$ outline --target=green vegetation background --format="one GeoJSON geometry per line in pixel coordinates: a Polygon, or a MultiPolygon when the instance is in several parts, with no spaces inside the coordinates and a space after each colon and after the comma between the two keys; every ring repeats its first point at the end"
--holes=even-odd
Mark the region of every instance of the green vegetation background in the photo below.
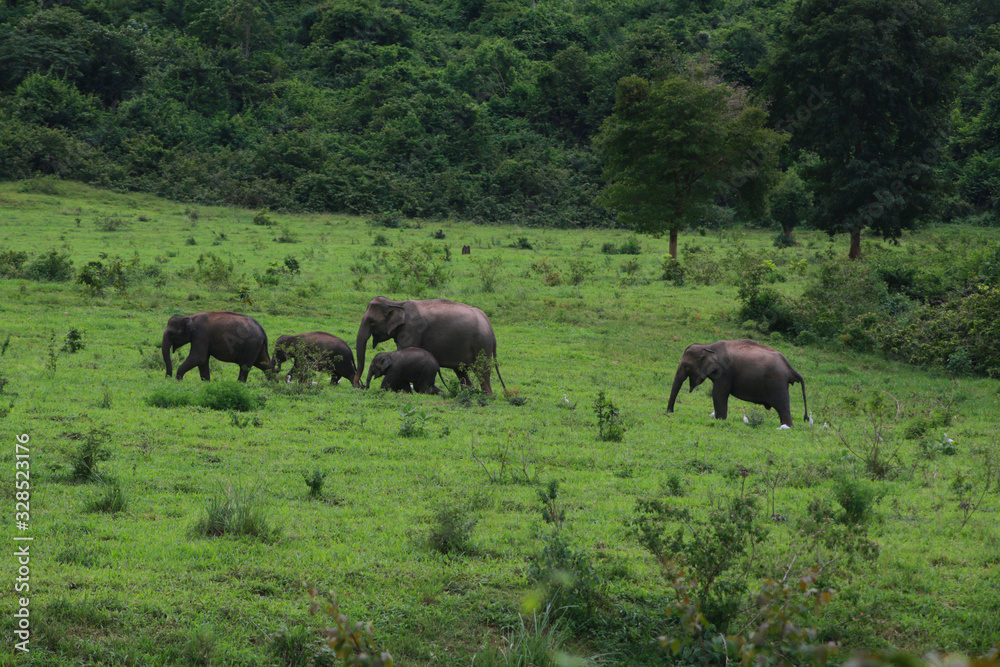
{"type": "MultiPolygon", "coordinates": [[[[629,74],[655,79],[692,61],[711,62],[728,82],[759,92],[770,74],[762,65],[794,3],[789,0],[617,0],[611,1],[529,0],[332,0],[315,4],[290,0],[73,0],[59,3],[7,2],[0,9],[0,178],[27,178],[49,174],[118,189],[148,192],[187,202],[285,210],[440,216],[528,226],[583,227],[614,225],[613,215],[595,205],[602,167],[591,141],[611,111],[617,82],[629,74]]],[[[941,3],[962,61],[952,103],[946,142],[936,144],[932,166],[951,186],[936,196],[932,218],[996,225],[1000,194],[998,9],[996,3],[950,0],[941,3]]],[[[901,5],[878,30],[905,26],[907,6],[901,5]]],[[[772,125],[795,129],[795,118],[771,118],[772,125]]],[[[832,31],[828,40],[849,38],[832,31]]]]}

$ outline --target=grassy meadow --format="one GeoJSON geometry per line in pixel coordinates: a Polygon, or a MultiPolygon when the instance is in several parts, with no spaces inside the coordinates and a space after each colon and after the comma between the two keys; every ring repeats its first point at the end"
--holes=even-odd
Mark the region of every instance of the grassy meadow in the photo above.
{"type": "MultiPolygon", "coordinates": [[[[676,286],[660,278],[668,240],[642,237],[640,255],[601,252],[631,242],[628,231],[483,227],[450,220],[383,228],[341,215],[289,215],[198,206],[55,181],[0,184],[0,251],[68,254],[77,272],[90,261],[131,263],[128,284],[97,289],[74,283],[0,279],[0,409],[6,482],[0,487],[8,517],[14,511],[15,434],[30,434],[30,528],[21,532],[5,520],[4,588],[13,602],[13,536],[31,535],[30,654],[17,653],[9,616],[1,632],[0,665],[287,665],[335,663],[313,653],[328,618],[311,615],[307,585],[336,593],[348,617],[372,622],[375,643],[405,666],[486,664],[544,597],[543,550],[556,530],[587,569],[592,608],[560,624],[562,651],[612,665],[663,664],[669,656],[654,640],[677,630],[667,611],[675,596],[656,559],[637,538],[637,500],[659,499],[703,518],[735,496],[754,498],[767,534],[737,571],[750,600],[766,578],[796,577],[820,562],[820,584],[835,591],[831,601],[802,619],[824,641],[840,642],[839,663],[856,651],[889,648],[982,655],[1000,636],[1000,532],[997,463],[998,382],[908,366],[838,347],[763,340],[737,320],[737,290],[729,276],[737,246],[765,249],[786,279],[779,289],[795,295],[824,261],[846,257],[846,240],[799,229],[800,246],[777,250],[770,231],[687,231],[681,235],[681,255],[714,258],[714,279],[676,286]],[[246,385],[257,405],[249,413],[180,404],[203,390],[195,370],[180,383],[164,377],[158,343],[170,315],[228,308],[254,316],[273,342],[282,334],[323,330],[353,343],[364,307],[377,294],[391,298],[444,297],[481,307],[493,321],[508,396],[460,398],[386,394],[349,387],[271,382],[254,368],[246,385]],[[801,388],[791,387],[794,429],[780,432],[776,413],[732,399],[727,422],[711,420],[710,382],[680,395],[675,413],[665,413],[671,379],[687,344],[753,336],[778,348],[804,377],[814,425],[803,424],[801,388]],[[833,506],[844,488],[868,492],[864,519],[843,542],[825,543],[803,527],[813,503],[833,506]],[[227,493],[248,496],[254,534],[201,536],[196,528],[227,493]],[[394,258],[423,243],[444,284],[422,288],[394,258]],[[594,403],[601,390],[620,412],[626,432],[620,441],[599,439],[594,403]],[[555,480],[561,524],[544,521],[539,493],[555,480]],[[102,483],[79,471],[80,454],[89,446],[102,483]],[[864,456],[881,456],[885,477],[869,482],[864,456]],[[82,348],[72,353],[65,337],[82,332],[82,348]]],[[[901,248],[971,231],[943,227],[906,235],[901,248]]],[[[213,384],[236,380],[237,367],[213,361],[213,384]]],[[[743,631],[754,619],[749,607],[735,617],[729,632],[743,631]]]]}

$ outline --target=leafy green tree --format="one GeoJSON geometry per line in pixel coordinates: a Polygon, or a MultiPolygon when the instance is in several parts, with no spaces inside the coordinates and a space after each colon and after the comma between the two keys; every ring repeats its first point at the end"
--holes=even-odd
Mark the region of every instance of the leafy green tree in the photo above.
{"type": "Polygon", "coordinates": [[[886,239],[896,239],[932,208],[936,183],[933,169],[940,156],[959,54],[938,3],[917,0],[802,0],[784,26],[784,34],[766,65],[767,91],[772,98],[779,128],[791,132],[793,146],[814,151],[820,160],[804,172],[818,198],[812,222],[831,234],[850,233],[850,258],[861,257],[860,234],[866,227],[886,239]]]}
{"type": "Polygon", "coordinates": [[[771,217],[781,228],[783,237],[788,243],[792,243],[793,229],[809,217],[812,206],[812,198],[803,181],[795,169],[790,169],[784,175],[770,195],[769,200],[769,205],[771,217]]]}
{"type": "Polygon", "coordinates": [[[739,207],[758,215],[776,175],[777,154],[785,139],[765,126],[766,112],[750,101],[743,90],[733,87],[700,71],[688,76],[673,75],[655,84],[637,76],[625,77],[618,86],[614,111],[602,127],[596,142],[605,159],[604,177],[609,183],[597,201],[618,213],[620,221],[642,232],[657,235],[670,232],[670,254],[676,259],[678,230],[698,221],[715,196],[735,193],[739,207]]]}

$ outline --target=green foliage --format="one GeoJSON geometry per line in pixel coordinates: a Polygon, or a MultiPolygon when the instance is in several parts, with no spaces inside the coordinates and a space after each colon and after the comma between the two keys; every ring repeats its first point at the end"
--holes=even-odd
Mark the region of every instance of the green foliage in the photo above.
{"type": "Polygon", "coordinates": [[[110,460],[112,454],[108,446],[110,432],[105,426],[94,426],[84,433],[73,433],[70,439],[78,443],[75,448],[71,446],[66,452],[70,468],[70,476],[74,481],[83,482],[100,481],[102,478],[98,470],[98,462],[110,460]]]}
{"type": "Polygon", "coordinates": [[[406,438],[421,437],[425,435],[427,427],[431,419],[430,413],[419,411],[419,406],[407,406],[399,413],[402,419],[398,434],[402,437],[406,438]]]}
{"type": "Polygon", "coordinates": [[[339,663],[343,667],[393,667],[395,661],[388,652],[379,650],[374,643],[374,636],[371,623],[360,622],[352,622],[348,616],[341,611],[338,599],[329,593],[321,594],[314,588],[309,588],[309,594],[313,601],[310,607],[310,614],[315,615],[320,612],[325,620],[322,639],[324,646],[317,658],[321,659],[326,658],[339,663]]]}
{"type": "Polygon", "coordinates": [[[683,286],[685,281],[686,269],[677,259],[668,254],[663,257],[661,266],[662,272],[662,280],[671,282],[675,286],[683,286]]]}
{"type": "Polygon", "coordinates": [[[198,399],[198,403],[207,408],[222,411],[248,412],[256,409],[261,406],[262,399],[253,395],[244,383],[233,380],[222,380],[203,384],[198,399]]]}
{"type": "Polygon", "coordinates": [[[471,509],[465,504],[459,502],[443,504],[435,510],[427,537],[428,544],[432,550],[445,555],[458,554],[469,554],[475,551],[471,541],[473,531],[478,522],[471,509]]]}
{"type": "Polygon", "coordinates": [[[767,78],[766,92],[775,100],[779,127],[791,132],[793,146],[814,152],[819,160],[802,171],[817,199],[811,222],[830,233],[852,233],[851,258],[860,256],[860,230],[866,227],[886,239],[896,239],[931,209],[937,180],[935,171],[948,118],[947,107],[954,95],[959,48],[951,38],[943,10],[937,5],[907,3],[904,8],[891,0],[811,0],[796,5],[783,29],[781,38],[761,70],[767,78]],[[861,49],[867,51],[863,62],[851,57],[861,49]]]}
{"type": "Polygon", "coordinates": [[[312,498],[318,498],[322,497],[322,487],[327,474],[326,472],[316,467],[311,473],[303,473],[303,477],[306,484],[309,488],[309,496],[312,498]]]}
{"type": "Polygon", "coordinates": [[[620,442],[624,437],[626,429],[620,409],[605,395],[605,391],[600,389],[593,405],[598,427],[598,438],[603,441],[620,442]]]}
{"type": "Polygon", "coordinates": [[[566,535],[566,518],[565,509],[559,499],[558,483],[552,480],[545,490],[539,489],[538,495],[541,503],[542,517],[554,528],[550,534],[542,538],[544,545],[541,551],[530,560],[528,575],[539,587],[540,598],[535,603],[538,609],[548,608],[557,610],[559,614],[575,625],[588,624],[600,598],[599,587],[601,582],[587,555],[573,546],[566,535]]]}
{"type": "Polygon", "coordinates": [[[486,293],[492,293],[496,291],[498,287],[503,286],[503,268],[504,262],[501,254],[494,254],[488,257],[477,257],[471,260],[475,268],[475,274],[478,279],[481,290],[486,293]]]}
{"type": "Polygon", "coordinates": [[[72,267],[73,263],[68,253],[62,253],[54,248],[44,253],[40,254],[26,263],[21,277],[31,280],[55,282],[66,282],[72,280],[74,275],[72,267]]]}
{"type": "Polygon", "coordinates": [[[403,292],[414,297],[419,297],[427,290],[443,287],[451,278],[450,272],[446,270],[443,264],[444,258],[431,243],[425,242],[402,248],[398,248],[393,251],[387,264],[388,278],[387,285],[392,292],[403,292]]]}
{"type": "Polygon", "coordinates": [[[688,593],[716,632],[725,632],[737,615],[747,589],[746,575],[756,554],[756,549],[768,535],[768,530],[761,525],[755,499],[751,497],[734,497],[721,506],[711,509],[706,519],[698,520],[689,511],[670,506],[657,499],[637,499],[633,525],[640,542],[654,555],[668,562],[673,561],[691,572],[691,578],[697,582],[688,593]],[[683,525],[672,534],[668,532],[669,525],[679,521],[683,525]]]}
{"type": "Polygon", "coordinates": [[[671,75],[653,84],[639,76],[627,76],[618,82],[614,112],[604,123],[596,140],[605,161],[604,177],[609,183],[598,201],[617,212],[620,220],[640,231],[658,235],[671,231],[671,255],[676,253],[676,232],[686,225],[696,223],[717,192],[733,190],[742,194],[740,201],[759,209],[774,177],[777,151],[785,140],[765,126],[766,114],[741,92],[705,73],[696,71],[688,75],[671,75]]]}
{"type": "Polygon", "coordinates": [[[61,351],[73,354],[85,348],[85,331],[72,326],[65,336],[63,345],[61,351]]]}
{"type": "Polygon", "coordinates": [[[206,503],[205,512],[192,526],[191,533],[199,537],[217,537],[225,535],[236,537],[250,537],[267,540],[277,534],[277,529],[270,526],[259,490],[237,484],[225,486],[216,491],[206,503]]]}
{"type": "Polygon", "coordinates": [[[230,287],[234,278],[235,269],[233,261],[229,262],[213,253],[199,254],[195,271],[197,278],[211,289],[222,289],[230,287]]]}

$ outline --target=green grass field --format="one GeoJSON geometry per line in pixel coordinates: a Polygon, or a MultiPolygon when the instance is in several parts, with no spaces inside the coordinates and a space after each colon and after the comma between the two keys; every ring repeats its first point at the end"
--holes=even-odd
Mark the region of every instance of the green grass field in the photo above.
{"type": "MultiPolygon", "coordinates": [[[[564,540],[593,568],[596,602],[583,621],[563,624],[565,651],[615,665],[662,664],[667,658],[654,639],[671,631],[672,588],[635,534],[636,501],[658,497],[701,517],[733,496],[754,497],[769,535],[736,570],[751,595],[767,577],[797,576],[820,561],[834,599],[803,621],[842,646],[837,662],[860,650],[890,648],[982,654],[1000,637],[1000,532],[997,463],[998,382],[919,369],[832,346],[801,346],[770,340],[804,377],[815,426],[803,425],[800,387],[791,388],[795,429],[779,432],[776,413],[731,399],[729,421],[711,421],[710,383],[680,397],[674,414],[665,411],[674,370],[687,344],[758,335],[736,322],[736,289],[726,277],[736,244],[767,250],[788,280],[779,289],[795,295],[824,260],[846,256],[846,241],[801,229],[799,248],[773,249],[773,232],[685,232],[680,251],[717,257],[718,281],[677,287],[660,278],[666,239],[641,238],[641,255],[602,254],[602,245],[628,242],[628,232],[480,227],[448,220],[394,229],[343,216],[269,214],[274,226],[254,225],[255,211],[189,206],[141,195],[111,193],[68,182],[0,184],[0,250],[68,253],[76,271],[91,261],[132,263],[127,284],[98,294],[76,283],[0,279],[0,413],[3,427],[4,507],[9,518],[15,510],[15,435],[30,435],[30,519],[27,531],[3,522],[5,609],[17,609],[15,536],[30,536],[30,654],[19,653],[10,614],[3,623],[0,665],[308,665],[327,618],[310,615],[306,585],[336,593],[350,618],[371,621],[376,644],[403,665],[466,665],[503,641],[540,596],[532,564],[555,529],[543,520],[538,490],[557,480],[564,540]],[[195,371],[179,384],[164,377],[158,342],[171,314],[228,309],[255,316],[270,337],[323,329],[353,344],[364,306],[377,294],[391,298],[444,297],[478,306],[490,316],[498,338],[501,369],[509,394],[524,400],[466,401],[355,390],[348,383],[295,386],[270,381],[252,369],[247,389],[264,404],[249,413],[149,405],[154,392],[196,394],[202,387],[195,371]],[[862,532],[877,558],[850,558],[842,543],[822,547],[801,528],[813,501],[832,503],[845,480],[861,480],[879,497],[862,532]],[[211,502],[229,489],[253,497],[257,535],[202,537],[194,532],[211,502]],[[393,268],[394,251],[426,243],[449,279],[416,295],[408,274],[393,268]],[[620,409],[627,430],[621,442],[599,440],[594,402],[600,390],[620,409]],[[881,399],[875,440],[872,421],[844,405],[852,397],[881,399]],[[88,443],[104,485],[73,474],[88,443]],[[877,447],[886,478],[870,483],[861,459],[877,447]],[[449,529],[465,542],[447,554],[435,546],[449,529]],[[126,500],[122,511],[103,511],[110,488],[126,500]],[[83,349],[62,350],[71,328],[83,333],[83,349]],[[305,481],[316,471],[327,474],[317,497],[305,481]],[[743,423],[741,408],[764,422],[755,428],[743,423]],[[281,272],[288,257],[298,262],[300,274],[281,272]]],[[[213,363],[213,383],[236,379],[236,366],[213,363]]],[[[962,230],[929,230],[906,236],[909,245],[962,230]]],[[[753,621],[749,607],[736,616],[731,633],[753,621]]]]}

